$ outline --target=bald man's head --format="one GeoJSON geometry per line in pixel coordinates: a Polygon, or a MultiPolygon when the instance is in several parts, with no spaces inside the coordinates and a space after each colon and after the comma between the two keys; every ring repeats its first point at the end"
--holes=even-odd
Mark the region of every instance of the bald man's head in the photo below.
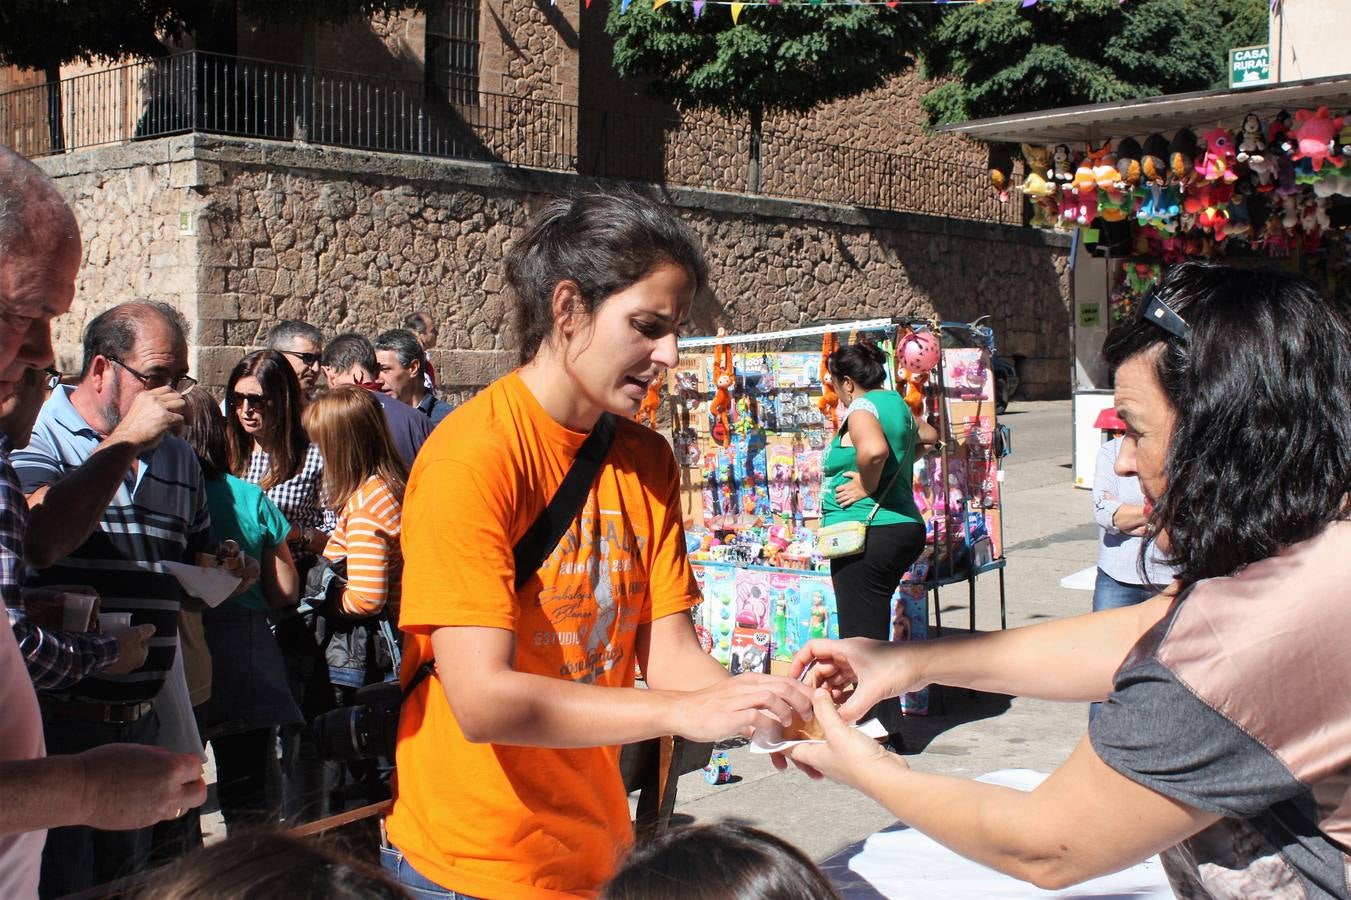
{"type": "Polygon", "coordinates": [[[69,309],[74,293],[81,253],[79,231],[74,215],[50,179],[39,168],[7,147],[0,146],[0,401],[12,394],[26,367],[43,368],[54,361],[49,333],[51,320],[69,309]]]}

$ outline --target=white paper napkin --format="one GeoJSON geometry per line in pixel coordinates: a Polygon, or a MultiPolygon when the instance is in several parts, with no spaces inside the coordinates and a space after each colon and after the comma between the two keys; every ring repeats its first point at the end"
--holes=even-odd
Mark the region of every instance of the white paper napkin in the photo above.
{"type": "Polygon", "coordinates": [[[216,607],[228,597],[240,583],[240,578],[214,566],[208,567],[167,561],[160,563],[164,570],[175,576],[187,593],[202,600],[210,607],[216,607]]]}
{"type": "MultiPolygon", "coordinates": [[[[757,734],[752,740],[748,752],[763,754],[778,752],[786,748],[799,744],[825,742],[820,740],[796,740],[780,741],[775,743],[764,740],[762,736],[757,734]]],[[[886,727],[875,718],[851,727],[874,739],[879,739],[887,735],[886,727]]]]}

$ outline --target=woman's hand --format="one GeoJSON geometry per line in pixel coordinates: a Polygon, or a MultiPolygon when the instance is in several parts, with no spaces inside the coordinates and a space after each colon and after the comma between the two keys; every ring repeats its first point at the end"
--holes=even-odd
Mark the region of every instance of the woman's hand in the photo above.
{"type": "Polygon", "coordinates": [[[915,645],[894,643],[864,638],[851,638],[843,640],[815,639],[810,641],[794,655],[790,678],[796,679],[814,662],[808,679],[813,685],[828,688],[836,704],[843,701],[838,714],[847,722],[856,722],[880,701],[926,685],[919,658],[919,648],[915,645]]]}
{"type": "Polygon", "coordinates": [[[835,497],[838,504],[843,508],[847,508],[869,496],[869,492],[865,489],[859,472],[851,471],[842,474],[843,481],[839,483],[835,489],[835,497]]]}
{"type": "Polygon", "coordinates": [[[704,689],[678,694],[671,725],[673,732],[694,741],[706,742],[722,740],[735,735],[753,738],[757,733],[766,734],[773,743],[781,739],[782,726],[796,716],[807,721],[813,716],[812,695],[810,689],[797,681],[777,676],[748,673],[719,681],[704,689]]]}
{"type": "Polygon", "coordinates": [[[871,775],[879,766],[897,765],[903,768],[909,767],[901,757],[887,752],[876,740],[851,727],[842,719],[828,690],[821,688],[814,693],[814,712],[825,736],[825,742],[807,742],[796,744],[775,755],[775,765],[781,769],[785,766],[780,757],[786,757],[813,779],[824,777],[868,794],[867,785],[871,775]]]}

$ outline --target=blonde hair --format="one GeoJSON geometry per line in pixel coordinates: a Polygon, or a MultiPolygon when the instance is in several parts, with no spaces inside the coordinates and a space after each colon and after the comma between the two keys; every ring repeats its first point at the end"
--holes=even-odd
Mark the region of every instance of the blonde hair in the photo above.
{"type": "Polygon", "coordinates": [[[303,412],[303,425],[311,440],[318,445],[324,461],[323,488],[325,503],[332,509],[340,509],[354,492],[370,477],[378,476],[398,502],[402,503],[408,472],[393,443],[383,410],[369,391],[357,386],[349,385],[332,389],[312,401],[303,412]]]}

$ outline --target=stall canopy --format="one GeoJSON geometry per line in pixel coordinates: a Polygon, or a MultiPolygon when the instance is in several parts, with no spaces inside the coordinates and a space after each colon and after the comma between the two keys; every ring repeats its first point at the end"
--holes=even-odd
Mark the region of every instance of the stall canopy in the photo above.
{"type": "Polygon", "coordinates": [[[1193,128],[1203,124],[1237,120],[1252,110],[1265,120],[1281,110],[1327,106],[1333,108],[1351,108],[1351,74],[1281,83],[1270,87],[1196,92],[1047,110],[954,123],[938,130],[988,142],[1053,144],[1100,143],[1108,138],[1143,137],[1155,132],[1170,133],[1184,127],[1193,128]]]}

